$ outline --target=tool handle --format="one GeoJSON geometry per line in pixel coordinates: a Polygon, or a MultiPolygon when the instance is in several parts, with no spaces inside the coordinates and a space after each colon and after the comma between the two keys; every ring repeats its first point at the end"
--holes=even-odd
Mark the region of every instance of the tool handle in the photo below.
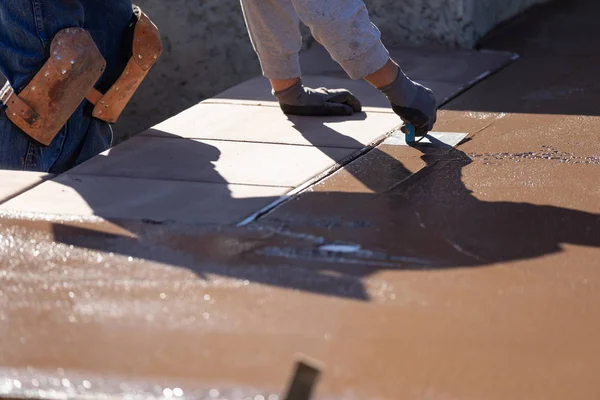
{"type": "Polygon", "coordinates": [[[416,139],[415,136],[415,127],[411,124],[407,123],[405,124],[406,134],[406,142],[409,143],[414,143],[416,139]]]}

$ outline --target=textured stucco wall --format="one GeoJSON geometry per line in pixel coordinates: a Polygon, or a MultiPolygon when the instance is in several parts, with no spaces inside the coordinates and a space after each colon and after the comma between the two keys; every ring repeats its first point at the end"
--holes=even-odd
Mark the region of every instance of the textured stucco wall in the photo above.
{"type": "Polygon", "coordinates": [[[473,44],[499,23],[507,20],[519,14],[532,6],[550,1],[552,0],[497,0],[491,1],[471,0],[474,5],[473,12],[473,28],[474,36],[472,36],[472,42],[473,44]]]}
{"type": "Polygon", "coordinates": [[[380,28],[386,44],[438,45],[455,48],[472,48],[480,38],[491,30],[495,25],[512,17],[532,6],[550,0],[365,0],[371,14],[373,22],[380,28]]]}

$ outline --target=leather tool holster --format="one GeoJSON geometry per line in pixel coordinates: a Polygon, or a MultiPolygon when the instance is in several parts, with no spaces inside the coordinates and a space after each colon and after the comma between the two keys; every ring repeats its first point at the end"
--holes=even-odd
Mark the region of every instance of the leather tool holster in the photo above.
{"type": "Polygon", "coordinates": [[[158,29],[138,6],[134,6],[133,10],[137,20],[134,30],[133,54],[122,74],[104,95],[94,87],[103,74],[106,67],[105,61],[89,33],[82,28],[66,28],[57,33],[50,46],[50,57],[41,69],[23,90],[17,95],[8,82],[0,92],[0,100],[7,106],[6,113],[10,120],[33,139],[44,145],[49,145],[84,99],[93,104],[93,117],[111,123],[116,122],[133,95],[161,54],[162,46],[158,29]]]}

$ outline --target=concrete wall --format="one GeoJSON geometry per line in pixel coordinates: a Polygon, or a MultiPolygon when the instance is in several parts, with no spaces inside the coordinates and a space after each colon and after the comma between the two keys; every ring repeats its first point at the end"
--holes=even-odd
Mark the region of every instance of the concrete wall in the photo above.
{"type": "Polygon", "coordinates": [[[373,21],[380,29],[387,45],[405,44],[420,45],[432,45],[456,48],[472,48],[480,38],[491,30],[495,25],[512,17],[532,6],[550,0],[366,0],[373,21]]]}
{"type": "Polygon", "coordinates": [[[471,38],[466,44],[472,46],[483,36],[491,30],[499,23],[507,20],[521,13],[525,10],[535,5],[548,2],[553,0],[498,0],[490,1],[472,0],[474,5],[472,9],[473,23],[471,38]]]}

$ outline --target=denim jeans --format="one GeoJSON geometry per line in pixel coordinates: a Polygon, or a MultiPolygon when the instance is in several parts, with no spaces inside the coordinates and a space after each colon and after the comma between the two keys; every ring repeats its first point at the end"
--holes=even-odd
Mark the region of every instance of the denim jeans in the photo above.
{"type": "MultiPolygon", "coordinates": [[[[0,0],[0,72],[5,76],[18,94],[42,67],[48,58],[49,47],[57,32],[67,27],[79,27],[89,31],[107,63],[107,69],[95,88],[105,92],[121,74],[131,54],[134,19],[131,0],[0,0]]],[[[4,106],[0,107],[0,169],[19,169],[61,173],[109,148],[112,138],[112,131],[109,124],[91,117],[91,105],[85,99],[48,147],[42,146],[31,139],[7,119],[4,106]]]]}

